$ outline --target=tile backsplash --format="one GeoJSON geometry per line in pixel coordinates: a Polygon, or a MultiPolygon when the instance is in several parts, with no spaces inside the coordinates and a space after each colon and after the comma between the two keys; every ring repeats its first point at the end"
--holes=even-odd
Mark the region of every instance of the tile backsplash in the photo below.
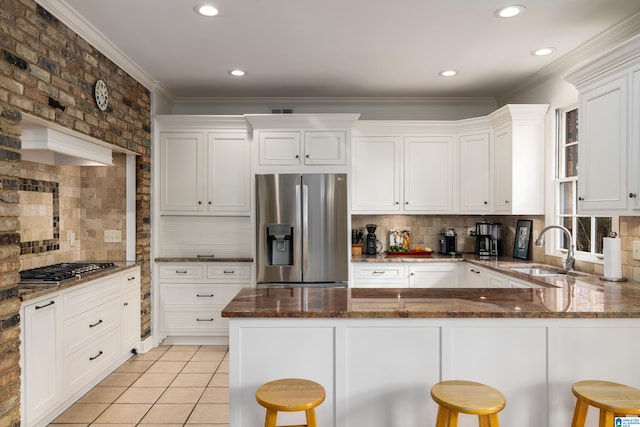
{"type": "Polygon", "coordinates": [[[102,167],[55,166],[25,161],[21,162],[21,173],[20,202],[21,270],[61,262],[84,261],[121,261],[125,259],[126,249],[126,156],[115,152],[113,156],[114,167],[102,167]],[[104,243],[104,230],[120,230],[122,234],[122,243],[104,243]]]}

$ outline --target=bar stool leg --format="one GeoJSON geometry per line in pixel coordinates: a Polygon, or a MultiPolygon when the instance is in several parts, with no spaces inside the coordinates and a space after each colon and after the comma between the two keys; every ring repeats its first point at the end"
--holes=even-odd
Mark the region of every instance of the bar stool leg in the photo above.
{"type": "Polygon", "coordinates": [[[317,427],[317,424],[315,411],[313,408],[305,411],[306,412],[307,426],[308,427],[317,427]]]}
{"type": "Polygon", "coordinates": [[[499,419],[497,414],[491,414],[487,415],[479,415],[479,427],[499,427],[499,419]]]}
{"type": "Polygon", "coordinates": [[[266,412],[265,423],[265,427],[276,427],[277,414],[277,410],[268,409],[267,407],[266,412]]]}
{"type": "Polygon", "coordinates": [[[606,427],[613,426],[614,424],[614,418],[613,413],[603,409],[600,410],[599,423],[599,427],[606,427]]]}
{"type": "Polygon", "coordinates": [[[438,409],[436,423],[436,427],[447,427],[448,409],[442,406],[439,406],[438,409]]]}
{"type": "Polygon", "coordinates": [[[588,408],[589,405],[581,399],[577,397],[576,401],[576,405],[574,411],[573,419],[572,420],[571,427],[584,427],[588,408]]]}
{"type": "Polygon", "coordinates": [[[459,413],[456,411],[452,411],[450,408],[449,411],[448,422],[447,427],[458,427],[458,417],[459,413]]]}

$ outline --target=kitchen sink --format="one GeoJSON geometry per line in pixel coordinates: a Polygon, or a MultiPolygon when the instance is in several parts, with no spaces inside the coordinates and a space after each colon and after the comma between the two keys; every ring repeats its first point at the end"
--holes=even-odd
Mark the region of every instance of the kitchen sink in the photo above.
{"type": "Polygon", "coordinates": [[[512,267],[511,270],[517,272],[533,276],[543,277],[560,276],[581,276],[581,274],[576,272],[571,271],[548,268],[542,267],[512,267]]]}

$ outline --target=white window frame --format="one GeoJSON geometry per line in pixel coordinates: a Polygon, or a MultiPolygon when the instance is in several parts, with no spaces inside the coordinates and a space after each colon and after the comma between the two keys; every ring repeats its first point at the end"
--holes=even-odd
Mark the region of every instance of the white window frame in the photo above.
{"type": "MultiPolygon", "coordinates": [[[[576,102],[555,108],[554,118],[555,130],[554,145],[554,161],[553,178],[554,198],[553,215],[550,223],[560,225],[563,223],[559,220],[567,215],[561,216],[560,211],[560,207],[562,203],[561,197],[560,184],[567,182],[574,182],[574,193],[572,210],[574,213],[572,216],[572,233],[575,246],[577,230],[577,217],[587,215],[578,215],[577,202],[577,193],[578,177],[560,177],[561,171],[565,166],[565,148],[564,139],[566,135],[566,125],[565,114],[575,109],[578,109],[578,121],[580,117],[579,104],[576,102]]],[[[575,255],[576,260],[593,263],[603,264],[603,255],[592,252],[578,251],[576,248],[575,255]]],[[[560,256],[566,256],[568,250],[561,247],[563,233],[556,233],[555,239],[548,239],[548,242],[553,242],[552,251],[553,255],[560,256]]],[[[619,235],[619,216],[611,216],[611,230],[619,235]]],[[[591,216],[591,236],[595,236],[596,224],[595,218],[603,216],[591,216]]],[[[580,141],[579,137],[577,143],[580,151],[580,141]]],[[[594,241],[592,237],[592,250],[594,245],[594,241]]]]}

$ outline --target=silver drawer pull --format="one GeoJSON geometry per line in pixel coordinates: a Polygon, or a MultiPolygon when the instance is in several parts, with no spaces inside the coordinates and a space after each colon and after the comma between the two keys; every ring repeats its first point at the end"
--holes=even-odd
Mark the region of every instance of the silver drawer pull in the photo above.
{"type": "Polygon", "coordinates": [[[214,297],[214,294],[197,294],[197,297],[201,298],[202,297],[210,298],[214,297]]]}
{"type": "Polygon", "coordinates": [[[175,273],[178,274],[187,274],[187,270],[176,270],[175,273]]]}
{"type": "Polygon", "coordinates": [[[104,322],[103,321],[101,318],[97,323],[91,324],[88,326],[91,328],[95,327],[104,322]]]}
{"type": "Polygon", "coordinates": [[[226,274],[235,274],[235,270],[223,270],[223,273],[226,274]]]}
{"type": "Polygon", "coordinates": [[[213,318],[203,319],[197,318],[196,320],[199,322],[213,322],[214,320],[213,318]]]}
{"type": "Polygon", "coordinates": [[[103,351],[99,351],[97,355],[89,358],[89,361],[92,361],[96,359],[102,355],[103,353],[103,351]]]}
{"type": "Polygon", "coordinates": [[[55,304],[55,301],[50,301],[50,302],[44,305],[40,306],[35,306],[36,311],[37,310],[42,309],[55,304]]]}

